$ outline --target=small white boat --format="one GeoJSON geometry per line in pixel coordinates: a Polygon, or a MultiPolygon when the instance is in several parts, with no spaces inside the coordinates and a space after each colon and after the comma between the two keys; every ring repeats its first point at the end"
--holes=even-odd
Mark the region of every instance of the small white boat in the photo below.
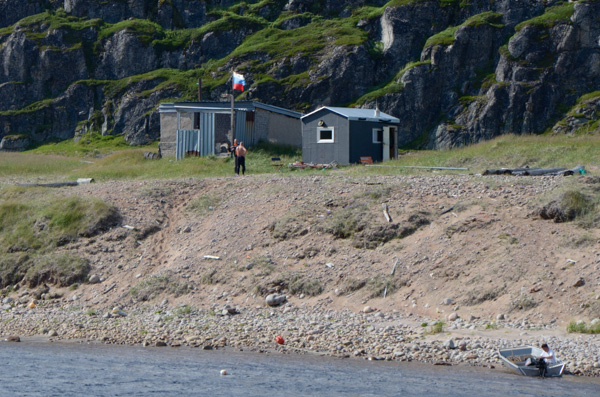
{"type": "MultiPolygon", "coordinates": [[[[543,352],[541,348],[530,346],[524,346],[515,348],[498,350],[499,356],[505,366],[520,374],[527,376],[541,376],[540,369],[534,365],[526,366],[528,358],[533,358],[537,359],[543,352]]],[[[546,366],[545,377],[557,377],[562,376],[563,371],[566,364],[559,359],[555,364],[546,366]]]]}

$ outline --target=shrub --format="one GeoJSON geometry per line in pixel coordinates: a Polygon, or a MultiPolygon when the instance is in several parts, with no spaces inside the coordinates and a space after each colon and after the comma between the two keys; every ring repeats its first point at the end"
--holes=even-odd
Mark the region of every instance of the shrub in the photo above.
{"type": "Polygon", "coordinates": [[[308,296],[317,296],[323,292],[323,287],[317,278],[310,278],[304,277],[300,275],[293,275],[288,282],[288,289],[290,293],[295,295],[304,294],[308,296]]]}
{"type": "Polygon", "coordinates": [[[463,302],[463,304],[470,306],[479,304],[487,301],[496,299],[499,295],[503,293],[504,289],[503,287],[501,288],[494,288],[486,290],[474,289],[469,292],[463,302]]]}
{"type": "Polygon", "coordinates": [[[268,275],[272,273],[275,269],[275,267],[270,257],[264,256],[257,256],[252,259],[251,262],[254,266],[260,269],[262,275],[268,275]]]}
{"type": "Polygon", "coordinates": [[[574,220],[577,218],[583,218],[595,215],[597,204],[592,198],[579,191],[574,190],[570,190],[563,193],[557,200],[553,200],[539,211],[540,216],[544,219],[552,219],[557,223],[565,222],[574,220]]]}
{"type": "Polygon", "coordinates": [[[183,305],[185,306],[178,307],[175,312],[176,316],[182,316],[187,315],[191,313],[191,307],[188,305],[183,305]]]}
{"type": "Polygon", "coordinates": [[[428,333],[431,334],[438,334],[443,332],[445,324],[443,321],[437,321],[433,324],[432,324],[430,328],[428,333]]]}
{"type": "Polygon", "coordinates": [[[516,298],[511,299],[509,306],[509,311],[520,310],[527,310],[535,307],[539,304],[531,296],[524,294],[522,294],[516,298]]]}
{"type": "Polygon", "coordinates": [[[273,222],[269,225],[269,229],[271,232],[273,237],[280,240],[285,240],[299,236],[307,235],[309,229],[305,227],[293,216],[288,214],[281,218],[273,222]]]}
{"type": "Polygon", "coordinates": [[[335,237],[345,239],[353,236],[353,234],[362,230],[366,227],[367,223],[365,217],[367,210],[367,206],[363,204],[357,204],[353,205],[350,205],[342,209],[335,212],[328,220],[325,230],[330,233],[335,237]]]}
{"type": "Polygon", "coordinates": [[[588,325],[584,322],[579,322],[571,321],[567,326],[567,333],[579,333],[596,334],[600,334],[600,322],[593,324],[588,325]]]}
{"type": "Polygon", "coordinates": [[[345,286],[345,290],[349,292],[353,292],[359,290],[364,287],[367,283],[367,281],[363,279],[351,279],[353,278],[346,280],[345,286]]]}
{"type": "Polygon", "coordinates": [[[381,275],[381,274],[371,278],[366,282],[366,286],[370,292],[370,298],[383,297],[384,293],[388,296],[406,284],[404,281],[400,281],[397,276],[389,275],[381,275]]]}
{"type": "Polygon", "coordinates": [[[187,293],[187,287],[169,275],[154,275],[146,278],[130,289],[130,294],[135,298],[142,301],[147,301],[153,299],[159,294],[164,292],[179,296],[187,293]]]}
{"type": "Polygon", "coordinates": [[[215,275],[217,274],[217,270],[215,269],[210,269],[203,273],[201,277],[200,281],[202,284],[209,285],[215,284],[217,281],[215,275]]]}

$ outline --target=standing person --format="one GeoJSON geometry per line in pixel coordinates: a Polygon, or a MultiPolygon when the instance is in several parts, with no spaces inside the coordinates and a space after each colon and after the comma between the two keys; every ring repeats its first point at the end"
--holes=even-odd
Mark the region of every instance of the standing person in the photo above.
{"type": "Polygon", "coordinates": [[[239,168],[242,167],[242,175],[245,175],[246,166],[245,165],[245,158],[247,153],[247,149],[244,147],[244,143],[240,142],[236,149],[237,164],[236,167],[236,174],[239,175],[239,168]]]}
{"type": "Polygon", "coordinates": [[[238,143],[237,139],[234,139],[233,143],[229,148],[229,150],[231,153],[232,158],[234,158],[234,170],[236,173],[237,175],[238,166],[238,162],[237,158],[236,151],[238,144],[238,143]]]}

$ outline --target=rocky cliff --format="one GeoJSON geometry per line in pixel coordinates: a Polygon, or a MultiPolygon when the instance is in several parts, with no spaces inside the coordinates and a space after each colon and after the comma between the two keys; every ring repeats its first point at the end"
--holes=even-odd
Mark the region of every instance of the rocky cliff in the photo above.
{"type": "Polygon", "coordinates": [[[359,0],[289,1],[103,0],[0,0],[0,149],[15,150],[43,141],[70,138],[84,133],[123,134],[131,144],[142,144],[159,138],[158,103],[168,100],[187,100],[196,98],[198,78],[203,80],[203,99],[219,100],[230,91],[230,72],[234,69],[245,74],[249,88],[240,96],[305,112],[322,105],[378,106],[383,110],[401,119],[401,144],[445,148],[473,143],[505,133],[589,132],[598,130],[600,87],[600,0],[584,0],[570,3],[530,0],[471,1],[441,0],[363,1],[359,0]]]}

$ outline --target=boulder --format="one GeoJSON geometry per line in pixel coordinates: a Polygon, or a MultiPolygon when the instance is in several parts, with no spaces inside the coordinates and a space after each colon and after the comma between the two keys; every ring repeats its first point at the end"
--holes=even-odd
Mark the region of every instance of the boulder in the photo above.
{"type": "Polygon", "coordinates": [[[101,280],[99,276],[95,274],[94,274],[90,276],[88,281],[89,281],[90,284],[95,284],[100,282],[101,280]]]}
{"type": "Polygon", "coordinates": [[[455,343],[453,339],[449,339],[443,343],[443,347],[447,349],[455,349],[456,347],[455,343]]]}
{"type": "Polygon", "coordinates": [[[266,304],[269,306],[273,307],[278,306],[286,302],[288,298],[284,295],[276,294],[271,294],[266,297],[266,304]]]}

